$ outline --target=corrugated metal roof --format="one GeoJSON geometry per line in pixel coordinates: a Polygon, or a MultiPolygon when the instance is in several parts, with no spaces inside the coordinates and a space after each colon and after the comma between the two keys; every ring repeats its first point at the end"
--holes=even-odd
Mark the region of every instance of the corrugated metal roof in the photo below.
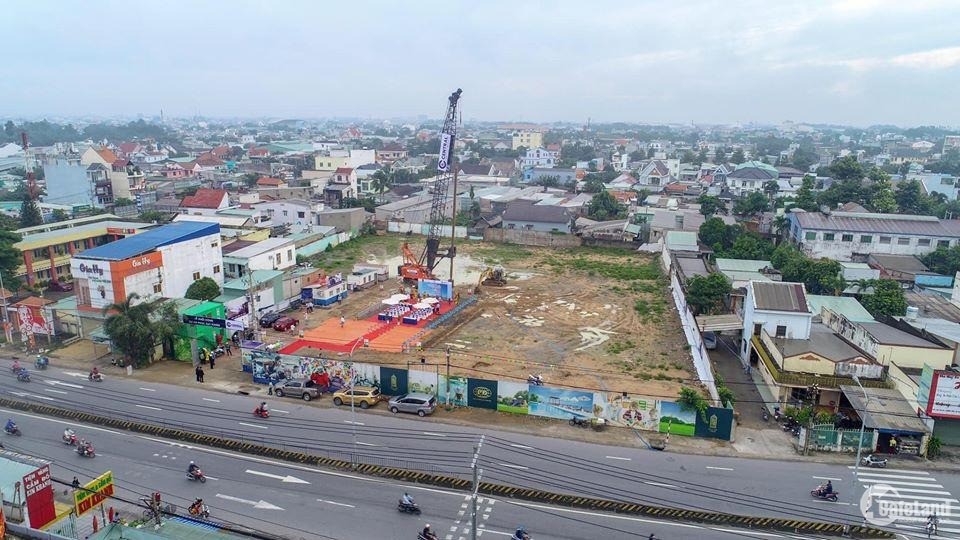
{"type": "Polygon", "coordinates": [[[888,325],[878,322],[864,322],[859,324],[864,329],[881,344],[911,347],[943,349],[941,346],[888,325]]]}
{"type": "Polygon", "coordinates": [[[759,272],[762,268],[772,267],[771,261],[755,260],[749,260],[731,259],[717,258],[716,263],[717,269],[723,272],[729,271],[736,272],[759,272]]]}
{"type": "Polygon", "coordinates": [[[855,322],[875,322],[875,320],[870,314],[855,298],[849,297],[841,297],[822,295],[807,295],[808,302],[815,317],[820,315],[823,307],[825,307],[845,317],[849,320],[855,322]]]}
{"type": "Polygon", "coordinates": [[[692,232],[678,231],[668,231],[666,235],[666,244],[668,248],[672,250],[695,251],[699,251],[699,245],[697,239],[697,234],[692,232]]]}
{"type": "Polygon", "coordinates": [[[169,224],[104,245],[83,251],[77,258],[116,261],[123,260],[149,252],[159,247],[175,243],[192,238],[218,233],[220,229],[219,224],[184,221],[169,224]]]}
{"type": "Polygon", "coordinates": [[[864,425],[869,428],[900,432],[927,433],[930,431],[921,419],[917,417],[916,413],[898,390],[891,389],[869,388],[861,390],[859,386],[842,385],[840,389],[850,402],[852,406],[862,418],[864,425]],[[868,399],[864,400],[864,391],[868,399]]]}
{"type": "Polygon", "coordinates": [[[757,309],[789,312],[810,313],[806,295],[804,285],[800,283],[770,282],[751,282],[754,294],[754,302],[757,309]]]}
{"type": "Polygon", "coordinates": [[[960,223],[956,220],[943,220],[930,216],[899,215],[885,214],[835,212],[830,215],[826,215],[818,212],[797,212],[791,214],[803,230],[820,230],[861,233],[918,235],[935,237],[960,238],[960,223]]]}

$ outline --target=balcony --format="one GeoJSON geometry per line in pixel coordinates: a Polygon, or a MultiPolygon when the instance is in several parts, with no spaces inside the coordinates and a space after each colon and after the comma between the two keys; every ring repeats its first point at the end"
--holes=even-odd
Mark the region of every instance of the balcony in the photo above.
{"type": "MultiPolygon", "coordinates": [[[[759,336],[752,336],[751,342],[761,361],[778,385],[796,387],[808,387],[816,384],[821,388],[839,390],[841,385],[853,385],[857,383],[850,377],[832,376],[795,372],[783,371],[776,363],[759,336]]],[[[870,388],[893,388],[892,384],[886,381],[871,379],[860,379],[862,386],[870,388]]]]}

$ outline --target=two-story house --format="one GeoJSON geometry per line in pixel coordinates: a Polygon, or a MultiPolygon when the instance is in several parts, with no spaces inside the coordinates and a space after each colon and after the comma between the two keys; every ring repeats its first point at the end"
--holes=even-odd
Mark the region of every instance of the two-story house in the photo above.
{"type": "Polygon", "coordinates": [[[778,179],[779,173],[776,168],[763,162],[755,161],[749,161],[739,165],[731,172],[726,175],[726,181],[729,190],[737,196],[742,197],[754,192],[762,192],[765,184],[769,181],[778,179]]]}
{"type": "Polygon", "coordinates": [[[654,192],[661,192],[665,185],[675,180],[667,163],[662,160],[651,160],[644,165],[638,172],[637,181],[635,185],[636,189],[644,189],[654,192]]]}
{"type": "Polygon", "coordinates": [[[269,238],[263,241],[252,243],[240,241],[223,246],[224,277],[228,279],[241,278],[245,276],[248,271],[263,270],[272,270],[283,271],[296,265],[296,249],[294,240],[286,238],[269,238]]]}
{"type": "Polygon", "coordinates": [[[542,148],[533,148],[527,150],[525,154],[517,159],[517,168],[522,169],[535,167],[546,168],[551,168],[555,166],[557,159],[557,154],[542,148]]]}
{"type": "Polygon", "coordinates": [[[512,138],[512,144],[511,148],[515,150],[521,147],[528,149],[543,148],[543,133],[538,131],[530,130],[524,130],[513,133],[512,138]]]}
{"type": "Polygon", "coordinates": [[[349,167],[341,167],[336,169],[323,191],[325,203],[332,208],[340,208],[343,200],[347,198],[353,198],[358,196],[358,189],[357,176],[355,170],[349,167]]]}
{"type": "Polygon", "coordinates": [[[567,233],[571,232],[571,216],[567,208],[551,205],[538,205],[535,201],[523,200],[516,200],[509,203],[502,215],[502,225],[504,229],[511,229],[544,232],[560,232],[567,233]]]}
{"type": "Polygon", "coordinates": [[[199,188],[195,194],[183,198],[179,207],[180,214],[199,215],[215,215],[218,211],[223,210],[229,207],[229,196],[227,190],[217,189],[199,188]]]}
{"type": "Polygon", "coordinates": [[[399,144],[394,142],[385,144],[381,149],[376,151],[376,156],[377,162],[385,164],[391,164],[407,157],[407,151],[399,144]]]}

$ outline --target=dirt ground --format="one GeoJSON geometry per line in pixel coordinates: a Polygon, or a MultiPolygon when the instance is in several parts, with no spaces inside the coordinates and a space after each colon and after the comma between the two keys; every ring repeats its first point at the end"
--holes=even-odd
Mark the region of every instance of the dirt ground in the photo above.
{"type": "MultiPolygon", "coordinates": [[[[478,303],[464,311],[451,325],[442,326],[425,337],[422,350],[400,355],[360,349],[353,355],[356,361],[403,366],[424,356],[431,363],[445,364],[445,350],[451,350],[451,374],[484,378],[526,378],[528,374],[542,374],[547,383],[668,398],[676,396],[681,385],[695,377],[686,342],[655,257],[620,250],[594,249],[560,250],[474,242],[460,242],[454,272],[462,298],[473,292],[484,265],[502,264],[509,280],[505,287],[482,287],[478,303]]],[[[369,237],[343,245],[317,257],[314,263],[331,271],[349,270],[353,263],[363,261],[394,265],[404,236],[369,237]]],[[[312,328],[328,317],[351,316],[378,301],[386,293],[376,288],[354,294],[341,306],[328,311],[314,311],[305,327],[312,328]]],[[[445,260],[438,268],[448,276],[449,264],[445,260]]],[[[421,249],[412,238],[411,247],[421,249]]]]}

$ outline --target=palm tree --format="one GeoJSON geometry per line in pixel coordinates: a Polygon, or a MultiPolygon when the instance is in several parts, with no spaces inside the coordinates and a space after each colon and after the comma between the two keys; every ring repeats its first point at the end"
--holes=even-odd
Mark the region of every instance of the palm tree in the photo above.
{"type": "Polygon", "coordinates": [[[783,241],[786,231],[789,230],[789,219],[784,215],[779,215],[774,218],[772,224],[772,228],[777,239],[777,244],[783,241]]]}
{"type": "Polygon", "coordinates": [[[114,346],[128,359],[139,365],[152,359],[155,339],[150,318],[153,309],[150,303],[135,303],[140,297],[137,293],[132,293],[123,301],[111,304],[103,308],[103,314],[111,314],[104,320],[104,329],[114,346]]]}
{"type": "Polygon", "coordinates": [[[382,169],[375,172],[372,176],[372,188],[379,194],[381,204],[383,201],[383,194],[393,186],[393,178],[391,173],[385,169],[382,169]]]}

